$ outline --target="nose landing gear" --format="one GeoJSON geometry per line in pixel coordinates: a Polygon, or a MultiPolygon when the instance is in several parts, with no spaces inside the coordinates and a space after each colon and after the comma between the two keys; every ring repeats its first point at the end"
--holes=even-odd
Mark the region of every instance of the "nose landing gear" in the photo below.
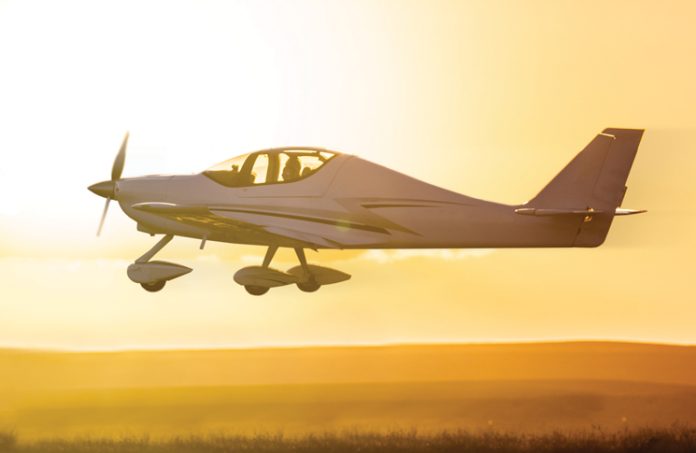
{"type": "Polygon", "coordinates": [[[190,273],[192,269],[182,265],[161,261],[150,261],[150,259],[172,240],[173,235],[169,234],[165,236],[152,248],[128,267],[127,273],[129,278],[134,282],[139,283],[147,292],[157,292],[164,288],[166,282],[186,274],[190,273]]]}

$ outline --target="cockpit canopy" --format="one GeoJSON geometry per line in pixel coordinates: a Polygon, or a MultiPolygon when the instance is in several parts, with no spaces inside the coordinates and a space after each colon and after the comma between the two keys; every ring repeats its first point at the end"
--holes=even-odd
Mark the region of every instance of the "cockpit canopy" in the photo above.
{"type": "Polygon", "coordinates": [[[316,172],[327,162],[338,154],[334,152],[318,148],[282,148],[259,151],[229,159],[206,170],[203,174],[215,181],[228,187],[236,187],[293,182],[308,177],[316,172]]]}

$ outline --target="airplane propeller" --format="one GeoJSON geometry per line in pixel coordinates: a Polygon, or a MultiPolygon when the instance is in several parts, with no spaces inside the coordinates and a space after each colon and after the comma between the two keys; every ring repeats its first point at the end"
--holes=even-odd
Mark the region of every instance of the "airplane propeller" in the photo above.
{"type": "Polygon", "coordinates": [[[122,142],[121,146],[112,166],[111,180],[99,182],[88,187],[88,189],[97,195],[106,198],[104,209],[102,214],[97,232],[97,237],[101,233],[111,200],[115,198],[116,183],[121,177],[125,163],[126,151],[129,134],[126,133],[122,142]]]}

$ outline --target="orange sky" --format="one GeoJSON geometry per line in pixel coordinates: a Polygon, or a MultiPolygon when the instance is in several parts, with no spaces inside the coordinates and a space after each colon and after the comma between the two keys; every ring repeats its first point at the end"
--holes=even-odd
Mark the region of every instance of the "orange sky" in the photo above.
{"type": "MultiPolygon", "coordinates": [[[[696,6],[693,2],[621,1],[475,1],[35,2],[0,1],[0,345],[86,348],[226,346],[595,338],[696,343],[696,307],[693,294],[693,258],[696,251],[693,176],[696,170],[696,63],[696,6]],[[605,245],[598,249],[394,252],[320,252],[309,257],[353,274],[353,280],[308,295],[288,286],[258,299],[248,295],[231,280],[237,268],[260,262],[263,249],[212,243],[201,253],[195,240],[177,239],[160,256],[196,269],[158,294],[148,294],[126,278],[125,267],[154,243],[113,205],[101,239],[94,237],[103,202],[85,188],[108,177],[123,131],[132,131],[124,175],[196,172],[229,157],[269,146],[316,145],[352,153],[444,187],[485,199],[514,203],[529,199],[603,127],[647,128],[630,179],[624,207],[649,209],[649,214],[616,220],[605,245]]],[[[292,255],[280,255],[277,268],[294,266],[292,255]]]]}

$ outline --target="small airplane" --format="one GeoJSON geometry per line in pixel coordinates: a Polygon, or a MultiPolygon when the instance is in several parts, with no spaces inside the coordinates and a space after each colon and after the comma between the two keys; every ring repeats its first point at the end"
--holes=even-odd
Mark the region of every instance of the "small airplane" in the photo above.
{"type": "Polygon", "coordinates": [[[307,263],[305,249],[509,248],[516,247],[596,247],[604,242],[614,217],[646,212],[620,208],[627,189],[625,184],[644,130],[608,128],[599,134],[531,200],[521,205],[500,204],[470,197],[432,185],[352,155],[315,147],[287,147],[261,150],[227,160],[199,174],[121,178],[125,162],[128,133],[124,138],[113,165],[111,179],[90,186],[88,190],[107,199],[96,235],[101,232],[110,201],[117,200],[125,214],[137,222],[137,230],[153,235],[164,234],[158,243],[127,268],[128,277],[149,292],[161,291],[166,282],[191,272],[187,266],[151,259],[176,236],[199,239],[201,250],[208,241],[266,246],[267,250],[260,266],[245,267],[234,274],[234,280],[253,295],[263,295],[271,288],[294,284],[302,291],[313,292],[322,286],[348,280],[351,276],[341,271],[307,263]],[[278,247],[294,248],[300,264],[285,272],[269,267],[278,247]]]}

